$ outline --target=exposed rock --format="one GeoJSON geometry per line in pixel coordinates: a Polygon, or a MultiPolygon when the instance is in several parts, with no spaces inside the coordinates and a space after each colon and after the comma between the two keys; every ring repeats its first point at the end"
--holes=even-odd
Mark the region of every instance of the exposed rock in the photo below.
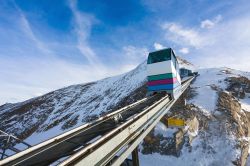
{"type": "MultiPolygon", "coordinates": [[[[166,128],[168,126],[167,121],[168,118],[173,117],[180,119],[183,119],[185,122],[185,126],[187,127],[181,127],[174,132],[172,136],[166,137],[162,135],[158,135],[154,133],[154,130],[150,132],[150,133],[144,140],[142,144],[143,147],[142,152],[144,154],[149,154],[157,152],[163,155],[172,155],[177,157],[180,156],[182,147],[186,143],[190,148],[191,150],[191,145],[192,141],[198,133],[199,127],[199,123],[198,119],[202,120],[203,119],[207,119],[202,121],[204,122],[208,119],[203,114],[195,109],[190,105],[186,105],[185,102],[186,98],[191,98],[195,95],[195,91],[193,89],[189,88],[176,102],[168,114],[167,114],[161,119],[161,123],[165,124],[166,128]]],[[[166,129],[169,130],[171,129],[166,129]]]]}
{"type": "Polygon", "coordinates": [[[188,130],[189,144],[191,145],[192,142],[194,138],[198,135],[199,127],[199,122],[197,118],[195,117],[192,119],[188,119],[186,122],[186,126],[188,126],[188,130]]]}
{"type": "Polygon", "coordinates": [[[227,126],[230,130],[229,129],[230,133],[234,135],[239,139],[240,143],[241,155],[238,162],[234,162],[238,165],[242,165],[242,166],[246,165],[246,161],[248,156],[249,146],[249,140],[245,140],[244,138],[249,138],[250,134],[250,122],[244,111],[241,110],[241,105],[237,99],[230,93],[226,92],[220,92],[219,94],[218,105],[218,109],[223,112],[228,114],[231,116],[227,116],[225,120],[223,121],[228,120],[227,126]]]}
{"type": "Polygon", "coordinates": [[[245,93],[250,93],[250,80],[248,78],[241,76],[239,77],[230,77],[225,80],[227,83],[228,81],[228,86],[226,90],[231,92],[235,97],[243,99],[245,97],[245,93]]]}

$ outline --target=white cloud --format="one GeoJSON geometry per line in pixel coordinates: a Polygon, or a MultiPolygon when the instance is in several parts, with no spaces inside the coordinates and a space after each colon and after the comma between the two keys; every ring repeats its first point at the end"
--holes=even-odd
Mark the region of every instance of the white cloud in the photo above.
{"type": "Polygon", "coordinates": [[[179,52],[183,54],[188,54],[189,52],[189,48],[184,47],[180,49],[179,52]]]}
{"type": "Polygon", "coordinates": [[[109,68],[107,67],[103,70],[97,70],[90,65],[74,64],[58,58],[54,57],[43,57],[42,59],[39,57],[26,57],[28,58],[18,57],[13,61],[11,57],[5,58],[0,54],[0,84],[1,82],[0,91],[0,105],[6,102],[18,102],[23,101],[36,96],[47,93],[56,89],[75,84],[94,81],[100,79],[111,76],[123,73],[131,70],[144,60],[145,60],[148,54],[148,50],[145,48],[139,48],[132,46],[125,46],[120,53],[121,57],[121,61],[118,65],[115,64],[109,68]]]}
{"type": "Polygon", "coordinates": [[[159,50],[164,48],[164,46],[159,43],[154,43],[154,46],[155,50],[159,50]]]}
{"type": "Polygon", "coordinates": [[[241,70],[250,71],[250,64],[249,66],[250,58],[250,49],[249,45],[250,33],[249,28],[250,30],[250,21],[249,16],[241,16],[236,18],[229,20],[223,22],[208,31],[204,30],[202,34],[205,38],[210,38],[213,42],[205,47],[200,49],[194,50],[195,57],[193,57],[193,62],[202,67],[220,67],[224,66],[232,68],[241,70]]]}
{"type": "Polygon", "coordinates": [[[201,24],[201,28],[208,28],[208,29],[213,27],[215,23],[210,20],[207,19],[207,20],[202,21],[201,24]]]}
{"type": "Polygon", "coordinates": [[[169,40],[178,44],[190,46],[197,48],[199,48],[205,45],[205,40],[196,29],[185,28],[180,25],[176,23],[165,23],[162,25],[162,29],[166,31],[165,38],[167,40],[169,40]]]}
{"type": "Polygon", "coordinates": [[[212,28],[218,23],[222,20],[222,16],[220,15],[217,16],[211,20],[207,19],[202,21],[200,26],[201,28],[205,28],[209,29],[212,28]]]}
{"type": "Polygon", "coordinates": [[[82,55],[84,55],[87,59],[89,63],[89,64],[92,68],[92,74],[94,69],[99,73],[103,73],[102,75],[106,76],[110,76],[114,73],[120,73],[125,72],[132,69],[137,65],[142,62],[145,58],[145,55],[147,51],[145,48],[139,48],[132,46],[124,46],[121,51],[117,53],[121,55],[120,56],[121,62],[116,61],[116,62],[117,63],[112,66],[105,64],[102,63],[100,59],[96,54],[94,50],[90,45],[88,41],[89,38],[91,33],[91,29],[94,23],[99,21],[94,17],[95,16],[82,12],[77,9],[77,0],[70,0],[69,3],[70,8],[74,16],[74,23],[75,31],[77,36],[78,44],[77,42],[77,47],[80,51],[82,55]],[[120,70],[116,70],[116,66],[118,66],[120,70]]]}
{"type": "MultiPolygon", "coordinates": [[[[9,58],[0,58],[0,84],[1,82],[0,91],[0,105],[6,102],[15,102],[24,100],[43,94],[47,93],[50,91],[66,86],[79,83],[93,81],[100,78],[104,77],[106,73],[93,70],[91,66],[87,65],[81,65],[73,64],[63,60],[55,58],[49,58],[45,57],[44,59],[33,57],[34,58],[29,57],[29,58],[18,57],[14,61],[9,58]]],[[[113,70],[111,74],[115,74],[113,70]]]]}
{"type": "MultiPolygon", "coordinates": [[[[19,9],[10,13],[6,12],[7,19],[14,25],[9,26],[8,24],[0,27],[0,42],[5,44],[0,45],[0,98],[0,105],[6,102],[17,102],[29,99],[56,89],[75,84],[93,81],[126,72],[134,68],[146,58],[147,54],[147,48],[139,48],[132,46],[126,46],[118,50],[111,50],[112,53],[108,55],[105,64],[102,63],[94,50],[90,45],[88,41],[91,33],[92,26],[96,21],[93,16],[80,12],[76,6],[76,1],[69,1],[73,13],[74,25],[74,34],[76,35],[77,39],[76,43],[73,42],[68,45],[60,42],[51,44],[47,38],[45,42],[42,38],[38,38],[35,34],[40,29],[35,29],[24,13],[19,9]],[[77,61],[73,58],[67,58],[60,56],[60,52],[65,52],[71,56],[78,56],[77,60],[82,58],[79,54],[81,53],[86,58],[88,63],[77,61]]],[[[47,34],[51,33],[46,26],[47,34]]],[[[40,25],[39,28],[43,28],[44,25],[40,25]]]]}
{"type": "Polygon", "coordinates": [[[130,46],[125,46],[121,49],[124,51],[120,54],[123,54],[123,59],[124,63],[122,63],[125,67],[123,68],[128,70],[126,71],[128,71],[134,68],[140,63],[147,58],[148,52],[149,52],[147,48],[144,47],[140,48],[129,45],[130,46]]]}
{"type": "Polygon", "coordinates": [[[232,68],[241,70],[250,71],[250,64],[249,66],[250,58],[250,49],[249,44],[250,40],[250,15],[240,15],[236,17],[225,19],[221,22],[222,17],[220,15],[212,20],[217,24],[208,30],[208,29],[200,27],[201,28],[193,27],[184,27],[177,23],[170,23],[163,24],[162,28],[165,32],[166,36],[166,41],[175,43],[177,47],[184,48],[189,48],[189,51],[192,50],[192,55],[188,56],[187,58],[196,65],[203,68],[206,67],[220,67],[224,66],[232,68]],[[219,24],[216,23],[220,22],[219,24]]]}
{"type": "Polygon", "coordinates": [[[145,48],[138,48],[134,46],[128,45],[130,46],[124,46],[123,49],[127,57],[132,58],[130,59],[136,60],[134,59],[139,60],[143,59],[147,56],[148,50],[145,48]]]}
{"type": "Polygon", "coordinates": [[[13,5],[14,3],[15,9],[16,9],[18,14],[20,18],[19,20],[20,22],[20,28],[24,33],[29,40],[31,40],[40,51],[47,55],[53,55],[53,52],[41,41],[36,37],[28,20],[25,15],[22,11],[15,3],[14,1],[13,5]]]}
{"type": "Polygon", "coordinates": [[[76,0],[73,0],[69,1],[69,6],[73,14],[74,18],[74,26],[77,37],[78,42],[77,46],[81,53],[83,55],[86,57],[90,64],[91,65],[93,65],[93,67],[98,66],[99,70],[101,67],[103,71],[103,65],[98,58],[96,54],[89,44],[88,41],[89,35],[90,37],[91,29],[93,24],[96,20],[93,16],[82,12],[77,9],[77,2],[76,0]]]}

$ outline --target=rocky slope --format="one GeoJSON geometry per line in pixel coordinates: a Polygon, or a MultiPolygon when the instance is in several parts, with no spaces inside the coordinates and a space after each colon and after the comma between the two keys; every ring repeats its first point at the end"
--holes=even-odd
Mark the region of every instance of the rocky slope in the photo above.
{"type": "Polygon", "coordinates": [[[166,162],[170,165],[245,165],[250,164],[247,160],[249,153],[249,147],[250,121],[249,117],[250,111],[250,107],[249,90],[250,86],[249,73],[234,70],[226,68],[221,68],[217,69],[204,69],[199,71],[200,74],[187,92],[182,97],[165,118],[174,117],[185,119],[187,123],[185,128],[167,128],[166,120],[162,120],[145,140],[142,144],[141,149],[141,161],[142,165],[165,165],[166,162]],[[183,98],[187,99],[186,106],[183,98]]]}

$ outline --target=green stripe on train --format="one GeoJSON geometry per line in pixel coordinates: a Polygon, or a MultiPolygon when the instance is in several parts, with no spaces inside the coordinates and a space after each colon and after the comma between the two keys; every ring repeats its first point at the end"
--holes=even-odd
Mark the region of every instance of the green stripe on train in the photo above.
{"type": "Polygon", "coordinates": [[[171,73],[168,73],[164,74],[156,75],[148,76],[148,81],[160,80],[163,79],[174,78],[175,76],[175,74],[171,73]]]}

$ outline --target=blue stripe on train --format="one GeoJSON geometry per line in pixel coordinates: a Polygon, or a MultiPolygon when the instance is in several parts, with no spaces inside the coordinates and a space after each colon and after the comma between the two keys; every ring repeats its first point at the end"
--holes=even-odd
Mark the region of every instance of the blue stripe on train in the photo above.
{"type": "Polygon", "coordinates": [[[165,90],[172,90],[177,87],[178,87],[179,84],[166,84],[164,85],[158,85],[152,86],[148,86],[148,91],[152,91],[165,90]]]}

